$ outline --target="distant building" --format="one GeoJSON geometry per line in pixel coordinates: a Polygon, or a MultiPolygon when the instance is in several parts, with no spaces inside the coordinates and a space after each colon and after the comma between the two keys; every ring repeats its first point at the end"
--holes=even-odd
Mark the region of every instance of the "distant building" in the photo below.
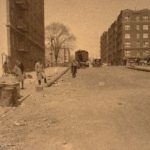
{"type": "Polygon", "coordinates": [[[100,40],[101,44],[100,43],[101,47],[101,60],[103,63],[107,63],[108,61],[108,32],[104,32],[103,35],[102,35],[100,40]]]}
{"type": "Polygon", "coordinates": [[[4,7],[1,13],[3,14],[2,20],[0,20],[1,27],[0,30],[1,36],[0,41],[0,45],[1,53],[3,52],[9,56],[9,60],[12,67],[14,66],[16,60],[18,59],[22,61],[25,66],[26,71],[27,70],[33,70],[34,66],[36,60],[40,59],[44,61],[45,57],[44,28],[44,1],[42,0],[0,0],[0,5],[3,5],[4,7]]]}
{"type": "Polygon", "coordinates": [[[117,47],[116,43],[117,37],[117,29],[116,24],[117,26],[116,20],[111,26],[108,31],[108,63],[113,65],[114,64],[117,62],[116,57],[117,53],[116,49],[117,47]]]}
{"type": "MultiPolygon", "coordinates": [[[[146,59],[150,58],[150,11],[149,9],[137,10],[130,10],[126,9],[121,11],[117,19],[111,26],[108,31],[108,36],[107,40],[108,44],[108,62],[111,62],[112,65],[122,64],[125,61],[129,59],[135,59],[139,58],[142,59],[146,59]]],[[[104,41],[100,43],[104,43],[104,41]]]]}

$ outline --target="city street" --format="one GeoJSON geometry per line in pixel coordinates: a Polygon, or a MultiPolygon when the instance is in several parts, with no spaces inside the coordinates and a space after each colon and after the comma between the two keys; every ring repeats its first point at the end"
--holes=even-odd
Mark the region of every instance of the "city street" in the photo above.
{"type": "Polygon", "coordinates": [[[72,78],[70,71],[66,74],[57,82],[52,86],[41,91],[32,93],[32,95],[16,108],[12,108],[8,113],[0,117],[0,150],[53,150],[150,150],[150,76],[149,72],[145,72],[128,69],[124,67],[106,67],[94,68],[79,69],[76,78],[72,78]]]}

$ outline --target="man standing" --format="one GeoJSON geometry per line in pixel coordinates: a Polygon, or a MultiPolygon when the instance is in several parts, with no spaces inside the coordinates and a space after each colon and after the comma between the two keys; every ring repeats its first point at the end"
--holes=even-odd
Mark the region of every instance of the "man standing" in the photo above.
{"type": "Polygon", "coordinates": [[[3,69],[4,75],[8,75],[6,74],[10,73],[10,70],[7,62],[6,60],[3,65],[3,69]]]}
{"type": "Polygon", "coordinates": [[[76,60],[73,60],[71,64],[71,69],[72,77],[75,78],[76,77],[77,69],[77,64],[76,60]]]}
{"type": "Polygon", "coordinates": [[[37,77],[39,86],[40,84],[41,86],[41,82],[43,78],[44,80],[44,82],[47,83],[46,77],[43,65],[42,65],[41,61],[37,61],[35,65],[35,70],[37,77]]]}
{"type": "Polygon", "coordinates": [[[16,77],[17,81],[21,83],[21,89],[24,89],[24,68],[23,63],[21,66],[21,62],[17,60],[13,70],[13,72],[16,77]],[[22,68],[22,66],[23,66],[23,67],[22,68]]]}
{"type": "MultiPolygon", "coordinates": [[[[18,61],[18,66],[20,69],[22,73],[23,79],[25,78],[24,66],[22,62],[18,61]]],[[[22,89],[24,89],[24,80],[22,80],[22,89]]]]}

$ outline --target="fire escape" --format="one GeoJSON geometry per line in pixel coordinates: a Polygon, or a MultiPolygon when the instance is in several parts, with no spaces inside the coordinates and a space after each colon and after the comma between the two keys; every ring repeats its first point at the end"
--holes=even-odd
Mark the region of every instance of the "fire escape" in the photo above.
{"type": "Polygon", "coordinates": [[[28,5],[26,0],[15,0],[16,7],[19,13],[18,18],[18,20],[16,24],[16,28],[19,32],[20,35],[18,37],[18,46],[17,50],[20,52],[25,52],[26,50],[26,42],[25,42],[26,40],[25,35],[28,31],[27,24],[25,22],[25,11],[29,10],[28,9],[28,5]]]}
{"type": "Polygon", "coordinates": [[[27,1],[25,0],[15,0],[16,5],[22,10],[27,10],[28,8],[27,1]]]}

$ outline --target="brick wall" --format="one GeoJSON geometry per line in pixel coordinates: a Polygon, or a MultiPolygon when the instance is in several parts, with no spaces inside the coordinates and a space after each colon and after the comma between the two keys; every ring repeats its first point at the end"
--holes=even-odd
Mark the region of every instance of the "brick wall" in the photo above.
{"type": "Polygon", "coordinates": [[[34,65],[36,60],[41,59],[44,61],[45,57],[44,28],[44,1],[42,0],[9,0],[9,7],[7,11],[9,11],[10,17],[9,15],[10,24],[8,28],[9,28],[10,40],[10,53],[11,63],[13,67],[17,58],[18,59],[23,62],[24,65],[26,70],[32,70],[34,69],[34,65]]]}
{"type": "MultiPolygon", "coordinates": [[[[122,64],[123,61],[127,59],[134,58],[138,58],[145,59],[150,58],[150,10],[148,9],[140,10],[136,11],[125,9],[127,10],[122,10],[117,18],[117,20],[112,24],[108,30],[108,36],[107,40],[108,46],[108,62],[112,64],[122,64]]],[[[106,43],[104,41],[100,43],[106,43]]]]}

